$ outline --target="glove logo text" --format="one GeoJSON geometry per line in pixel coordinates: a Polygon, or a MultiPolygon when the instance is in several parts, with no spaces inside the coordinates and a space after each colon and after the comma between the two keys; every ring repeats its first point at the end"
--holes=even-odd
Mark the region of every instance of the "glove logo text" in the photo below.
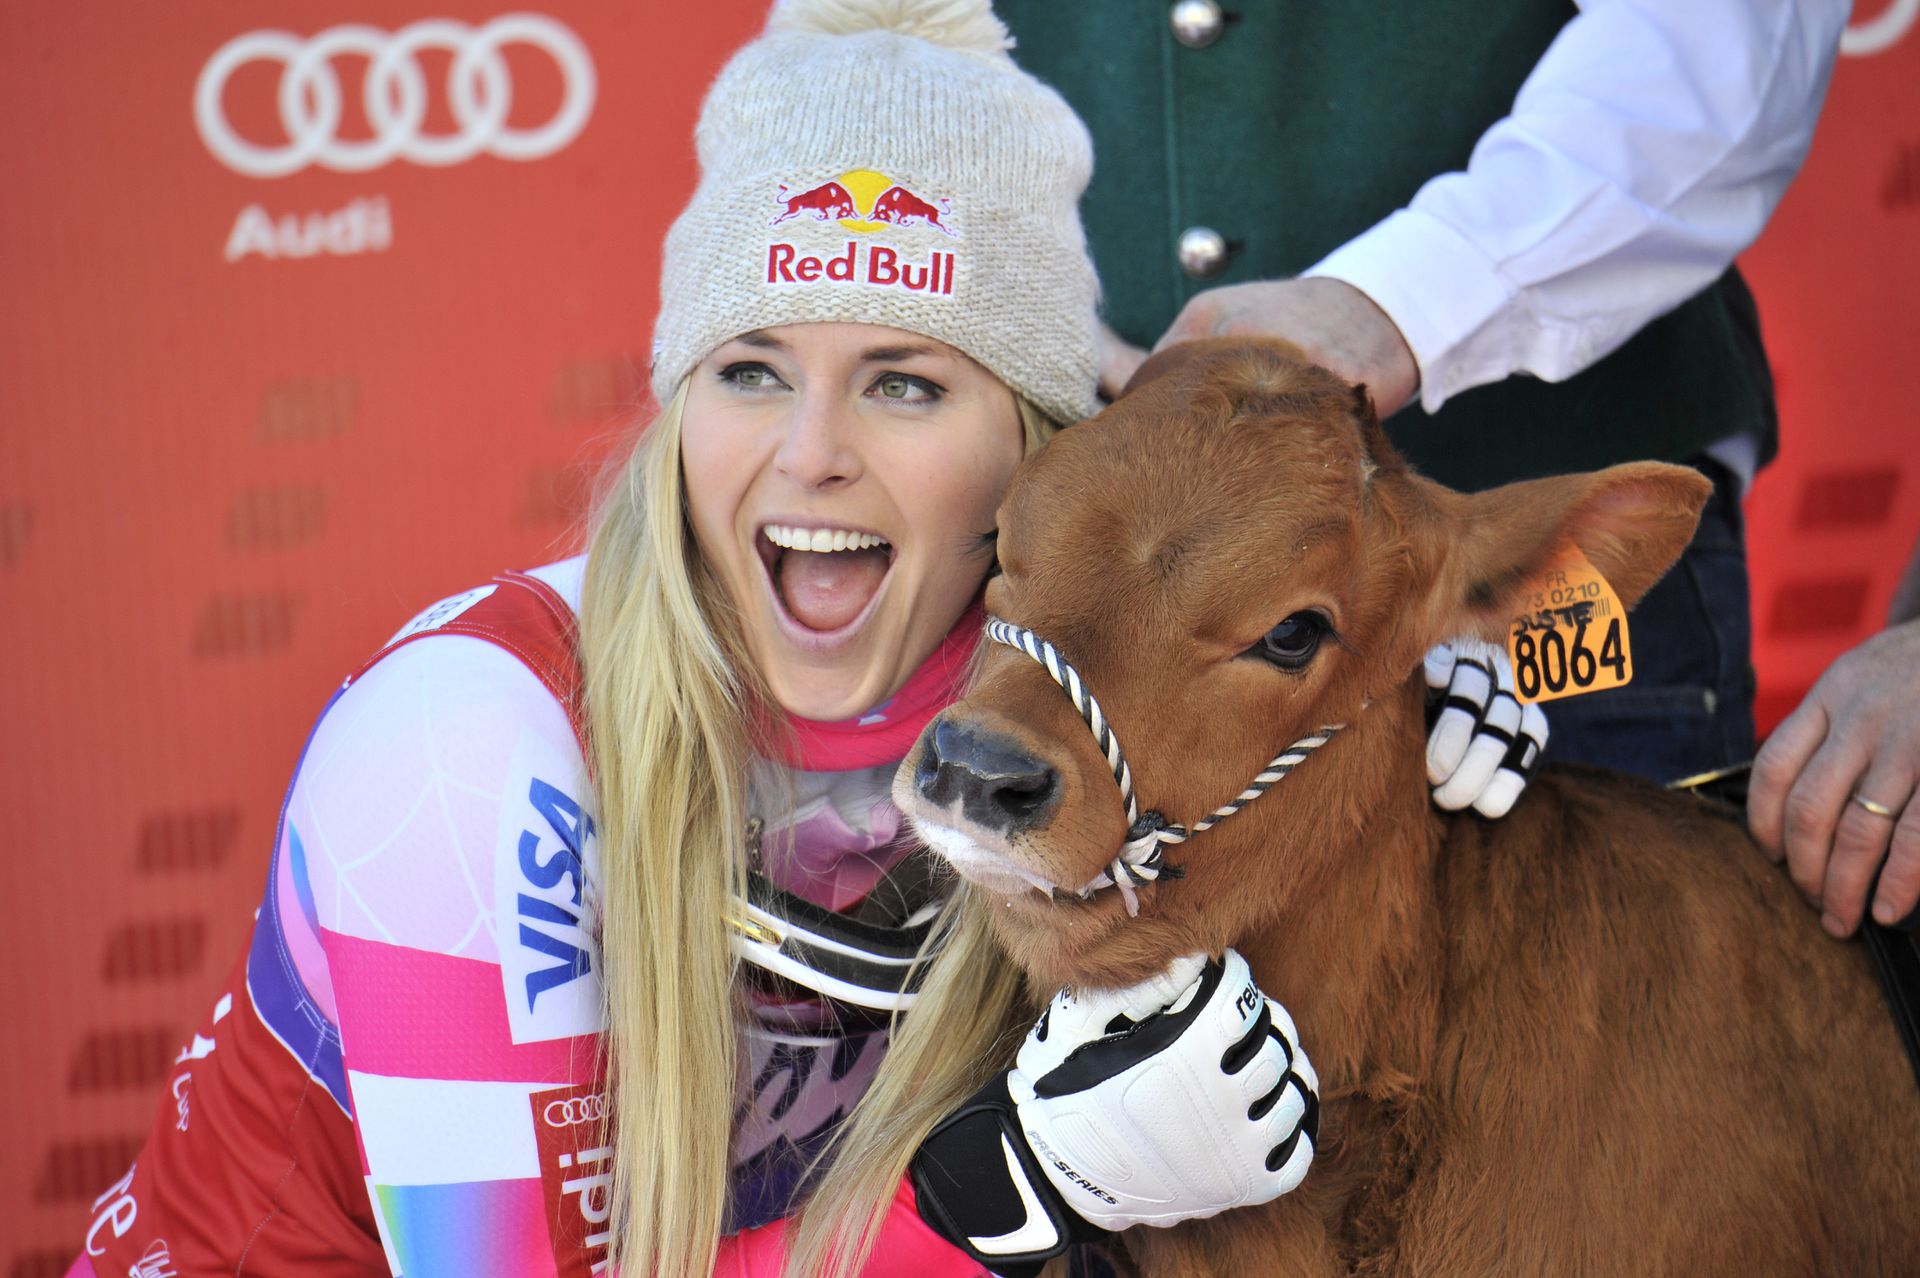
{"type": "Polygon", "coordinates": [[[1071,1183],[1081,1188],[1111,1206],[1118,1206],[1117,1199],[1107,1191],[1081,1174],[1052,1149],[1038,1132],[1030,1128],[1025,1132],[1031,1144],[1071,1183]]]}

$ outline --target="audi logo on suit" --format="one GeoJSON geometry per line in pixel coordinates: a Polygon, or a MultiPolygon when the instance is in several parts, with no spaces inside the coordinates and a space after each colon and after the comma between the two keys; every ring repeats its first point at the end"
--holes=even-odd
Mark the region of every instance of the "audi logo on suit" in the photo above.
{"type": "Polygon", "coordinates": [[[607,1114],[607,1097],[603,1094],[593,1094],[565,1099],[557,1099],[548,1103],[543,1109],[543,1118],[548,1126],[557,1128],[604,1120],[607,1114]]]}

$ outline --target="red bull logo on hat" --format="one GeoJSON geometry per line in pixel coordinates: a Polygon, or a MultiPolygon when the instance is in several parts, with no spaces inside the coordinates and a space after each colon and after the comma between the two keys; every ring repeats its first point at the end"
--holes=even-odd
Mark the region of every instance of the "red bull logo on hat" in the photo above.
{"type": "MultiPolygon", "coordinates": [[[[783,182],[776,196],[778,211],[768,225],[776,227],[797,219],[835,223],[861,235],[896,228],[925,228],[956,239],[959,233],[949,224],[953,206],[949,197],[927,197],[879,172],[861,169],[797,190],[783,182]]],[[[845,283],[940,295],[953,294],[956,253],[929,248],[924,260],[912,260],[897,247],[856,238],[847,240],[844,250],[808,252],[789,242],[770,243],[765,276],[766,284],[845,283]]]]}
{"type": "Polygon", "coordinates": [[[869,233],[892,227],[926,226],[952,237],[956,232],[943,220],[952,216],[951,199],[943,197],[928,198],[884,174],[871,170],[860,169],[797,191],[786,184],[780,184],[776,198],[780,211],[768,223],[771,227],[808,214],[818,221],[836,220],[848,230],[869,233]]]}

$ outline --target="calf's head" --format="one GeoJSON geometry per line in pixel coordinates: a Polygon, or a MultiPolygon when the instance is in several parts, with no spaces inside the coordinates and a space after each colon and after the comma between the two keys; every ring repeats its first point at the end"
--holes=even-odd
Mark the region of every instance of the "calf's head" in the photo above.
{"type": "Polygon", "coordinates": [[[1181,872],[1140,888],[1137,919],[1116,889],[1080,894],[1115,858],[1129,829],[1111,764],[1079,710],[1038,661],[993,643],[969,695],[932,721],[896,776],[895,798],[931,846],[992,901],[999,940],[1039,984],[1116,985],[1146,976],[1173,955],[1235,943],[1426,817],[1417,663],[1432,643],[1460,635],[1500,636],[1533,574],[1567,541],[1579,546],[1629,606],[1665,571],[1690,537],[1709,486],[1695,471],[1647,462],[1462,496],[1412,473],[1383,436],[1365,392],[1306,362],[1284,342],[1218,339],[1174,348],[1148,362],[1120,402],[1059,437],[1018,471],[997,514],[999,573],[987,585],[987,611],[1050,641],[1096,697],[1129,762],[1141,805],[1189,827],[1227,801],[1288,745],[1329,723],[1348,726],[1263,798],[1167,853],[1181,872]]]}

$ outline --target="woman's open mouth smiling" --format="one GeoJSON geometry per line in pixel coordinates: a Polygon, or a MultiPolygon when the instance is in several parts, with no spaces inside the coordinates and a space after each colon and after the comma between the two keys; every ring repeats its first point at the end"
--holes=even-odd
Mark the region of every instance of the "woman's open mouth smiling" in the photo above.
{"type": "Polygon", "coordinates": [[[761,526],[756,543],[780,624],[792,642],[809,649],[836,646],[849,640],[871,614],[885,587],[895,554],[891,541],[875,533],[850,527],[770,523],[761,526]]]}

